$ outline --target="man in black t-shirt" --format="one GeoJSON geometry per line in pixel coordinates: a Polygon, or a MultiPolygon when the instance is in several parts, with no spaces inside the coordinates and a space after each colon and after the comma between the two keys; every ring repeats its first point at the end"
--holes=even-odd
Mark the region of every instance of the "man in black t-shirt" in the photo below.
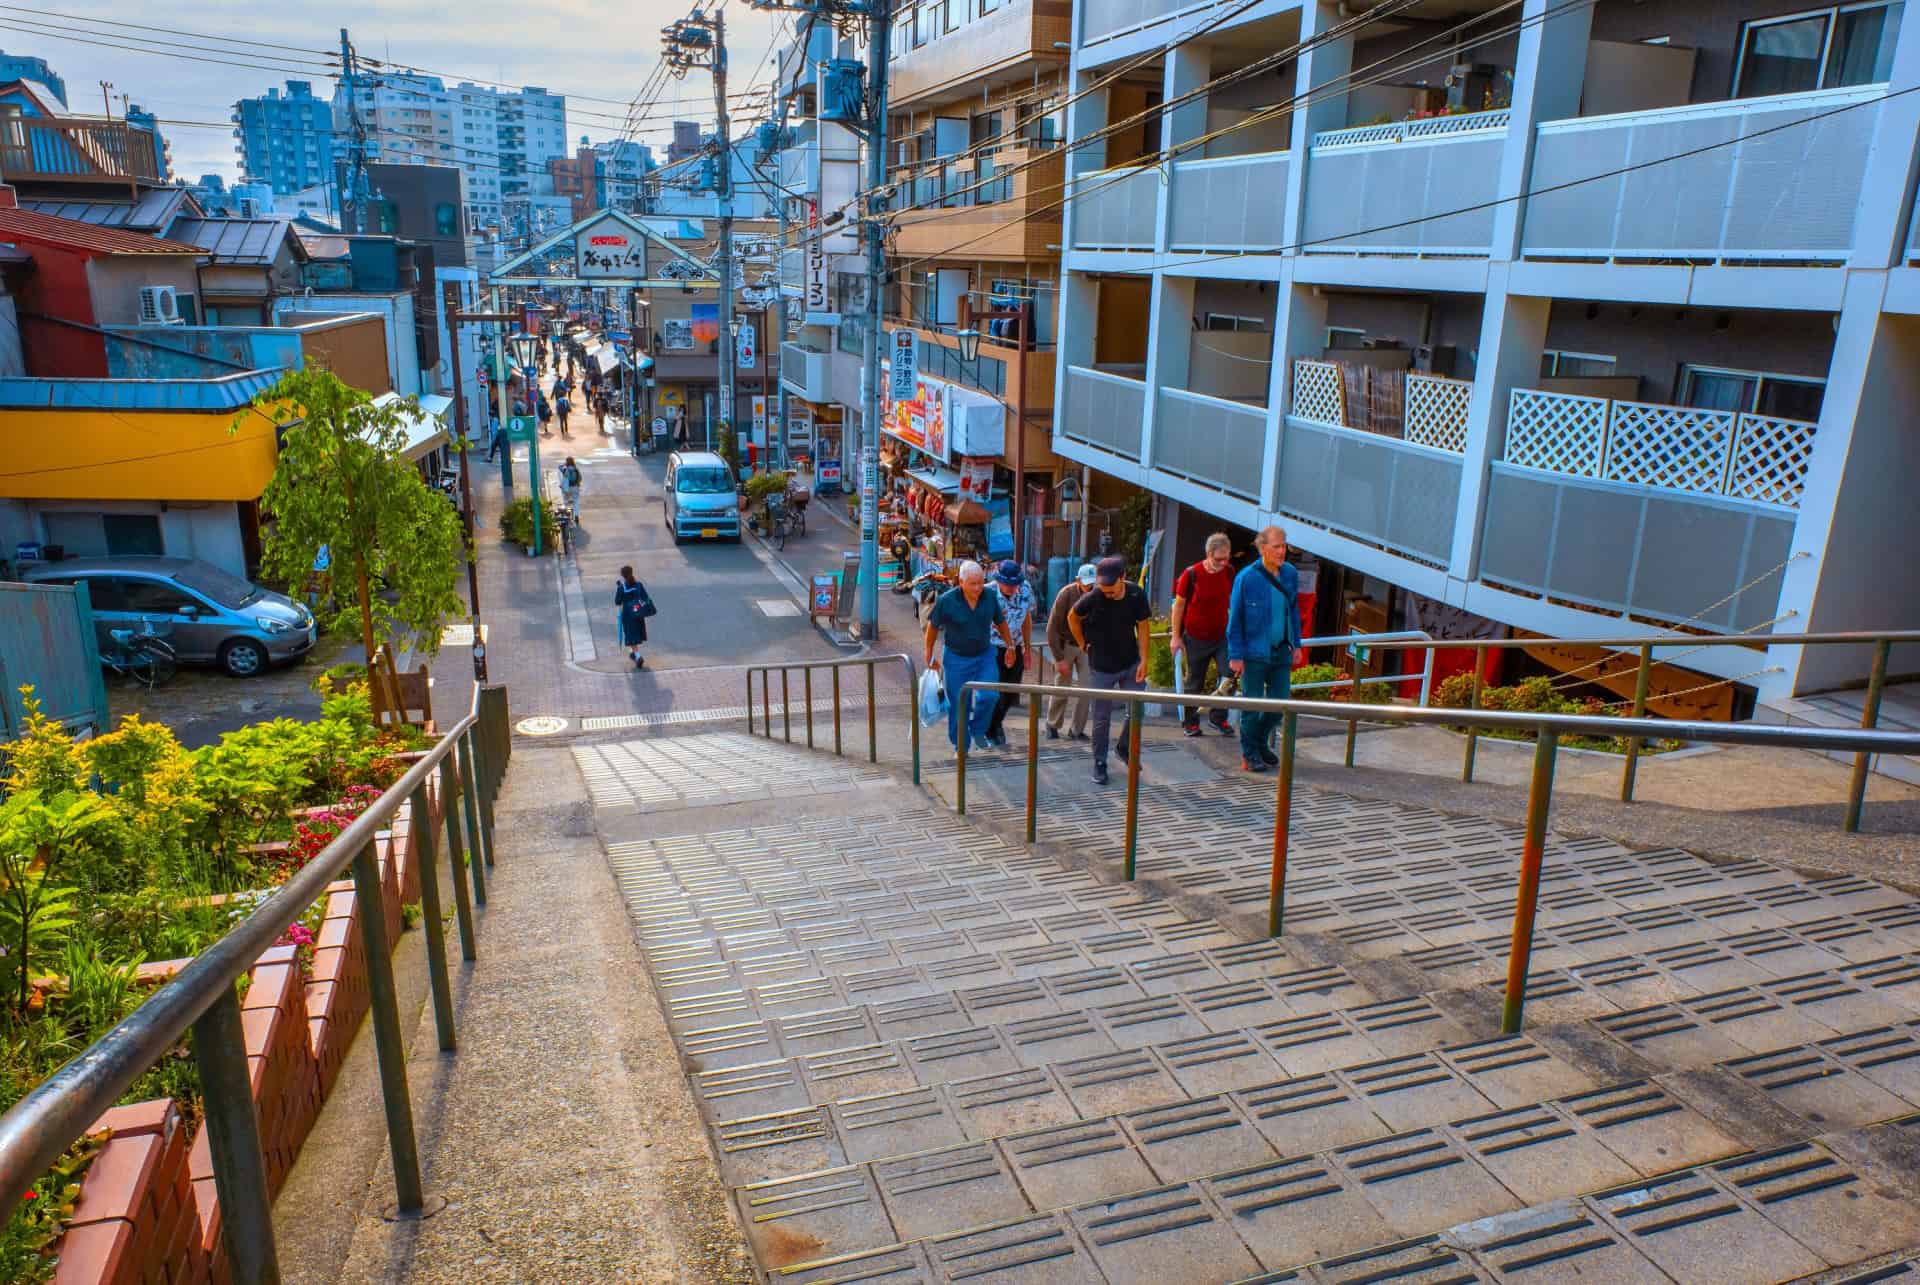
{"type": "MultiPolygon", "coordinates": [[[[1102,559],[1096,567],[1096,586],[1073,607],[1067,620],[1076,643],[1085,650],[1088,660],[1088,687],[1111,690],[1138,690],[1145,682],[1149,652],[1151,610],[1143,590],[1125,581],[1126,560],[1117,556],[1102,559]]],[[[1112,701],[1094,700],[1092,706],[1093,781],[1097,784],[1106,784],[1112,701]]],[[[1131,709],[1120,733],[1119,752],[1124,761],[1128,755],[1131,709]]]]}

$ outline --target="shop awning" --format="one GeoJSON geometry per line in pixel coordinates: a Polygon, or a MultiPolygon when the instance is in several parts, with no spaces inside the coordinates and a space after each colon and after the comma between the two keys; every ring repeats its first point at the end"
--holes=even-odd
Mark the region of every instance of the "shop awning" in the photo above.
{"type": "Polygon", "coordinates": [[[613,371],[619,364],[618,352],[609,346],[604,346],[589,354],[603,374],[613,371]]]}
{"type": "Polygon", "coordinates": [[[908,477],[919,484],[949,497],[957,497],[960,487],[960,475],[958,471],[935,467],[907,470],[908,477]]]}
{"type": "MultiPolygon", "coordinates": [[[[404,450],[405,457],[410,461],[416,461],[447,443],[448,437],[444,416],[452,404],[450,398],[437,395],[421,395],[418,399],[420,410],[418,414],[402,411],[407,434],[404,450]]],[[[396,393],[387,393],[373,399],[376,406],[390,405],[402,400],[396,393]]]]}

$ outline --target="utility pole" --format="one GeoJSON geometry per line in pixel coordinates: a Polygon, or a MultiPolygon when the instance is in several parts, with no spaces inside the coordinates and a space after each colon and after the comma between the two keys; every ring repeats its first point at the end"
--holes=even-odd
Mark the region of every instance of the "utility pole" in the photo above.
{"type": "MultiPolygon", "coordinates": [[[[860,497],[860,549],[858,597],[860,637],[869,642],[877,637],[879,612],[877,506],[882,343],[881,328],[885,266],[889,50],[894,0],[748,0],[755,10],[783,9],[806,13],[839,29],[846,20],[864,20],[868,52],[863,140],[867,150],[868,176],[859,214],[866,240],[868,312],[863,343],[864,380],[859,471],[860,497]]],[[[825,226],[824,216],[806,235],[821,236],[825,226]]]]}
{"type": "Polygon", "coordinates": [[[715,187],[719,226],[719,243],[717,252],[719,333],[717,400],[719,417],[734,431],[737,448],[740,439],[736,413],[737,337],[734,332],[734,258],[732,240],[733,215],[731,174],[732,154],[727,97],[727,63],[724,16],[717,8],[709,17],[697,5],[692,14],[664,29],[665,61],[677,79],[694,67],[707,67],[712,75],[715,96],[717,150],[715,187]]]}
{"type": "MultiPolygon", "coordinates": [[[[775,117],[774,147],[768,155],[772,173],[768,178],[768,185],[772,190],[779,227],[779,247],[775,255],[776,268],[787,246],[789,224],[786,189],[779,182],[781,171],[779,157],[784,148],[788,105],[788,98],[781,83],[775,89],[778,105],[775,117]]],[[[775,381],[775,406],[769,409],[774,418],[770,427],[769,454],[783,471],[789,466],[787,394],[783,367],[780,379],[775,381]]],[[[768,336],[760,359],[770,367],[776,346],[783,343],[786,332],[786,297],[778,289],[778,276],[776,272],[776,292],[777,308],[768,308],[768,336]]],[[[802,63],[806,55],[802,49],[802,63]]],[[[776,81],[780,75],[776,67],[776,81]]]]}
{"type": "Polygon", "coordinates": [[[881,406],[881,372],[885,226],[881,216],[886,208],[888,108],[887,102],[892,0],[868,0],[868,151],[869,173],[863,224],[868,250],[867,278],[868,316],[863,348],[866,383],[862,416],[859,607],[862,640],[877,639],[879,599],[877,522],[878,460],[881,406]]]}
{"type": "Polygon", "coordinates": [[[342,229],[350,233],[360,230],[359,210],[365,178],[365,129],[357,108],[357,83],[359,79],[355,54],[349,38],[348,29],[343,27],[339,31],[342,81],[347,90],[349,155],[346,179],[341,192],[342,229]]]}

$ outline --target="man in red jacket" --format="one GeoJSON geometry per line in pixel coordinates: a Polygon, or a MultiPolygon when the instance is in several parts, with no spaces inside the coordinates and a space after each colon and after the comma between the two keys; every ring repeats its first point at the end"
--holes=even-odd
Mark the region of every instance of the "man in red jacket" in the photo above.
{"type": "MultiPolygon", "coordinates": [[[[1216,683],[1224,674],[1228,610],[1234,577],[1230,564],[1231,546],[1228,535],[1216,532],[1206,539],[1204,560],[1189,567],[1176,578],[1170,628],[1170,649],[1184,658],[1184,690],[1188,693],[1207,692],[1210,666],[1216,683]]],[[[1182,710],[1183,730],[1188,738],[1201,735],[1199,706],[1187,705],[1182,710]]],[[[1234,734],[1224,710],[1209,710],[1209,722],[1224,735],[1234,734]]]]}

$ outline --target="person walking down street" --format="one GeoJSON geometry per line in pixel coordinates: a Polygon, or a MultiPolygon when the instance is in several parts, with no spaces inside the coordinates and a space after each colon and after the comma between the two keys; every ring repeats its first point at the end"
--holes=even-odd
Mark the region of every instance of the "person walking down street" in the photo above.
{"type": "Polygon", "coordinates": [[[607,436],[606,419],[609,411],[608,396],[604,387],[597,385],[592,395],[592,409],[600,435],[607,436]]]}
{"type": "Polygon", "coordinates": [[[555,399],[555,409],[561,437],[567,438],[571,436],[569,427],[571,406],[568,396],[563,392],[555,399]]]}
{"type": "Polygon", "coordinates": [[[500,450],[506,448],[506,437],[505,428],[499,416],[497,405],[488,408],[490,428],[487,463],[492,464],[495,460],[500,450]]]}
{"type": "MultiPolygon", "coordinates": [[[[1262,530],[1256,540],[1257,559],[1235,577],[1229,604],[1227,647],[1230,669],[1240,677],[1241,695],[1257,699],[1285,699],[1290,693],[1290,675],[1302,636],[1298,604],[1298,571],[1284,560],[1287,548],[1284,529],[1271,525],[1262,530]]],[[[1281,715],[1243,711],[1239,726],[1244,772],[1264,772],[1280,761],[1268,744],[1281,715]]]]}
{"type": "Polygon", "coordinates": [[[658,611],[642,583],[636,579],[633,567],[629,565],[621,567],[614,598],[619,613],[618,622],[620,644],[626,647],[636,670],[644,668],[645,663],[640,650],[648,635],[646,620],[658,611]]]}
{"type": "Polygon", "coordinates": [[[558,470],[559,484],[563,502],[572,513],[575,526],[581,526],[579,500],[582,483],[582,472],[572,456],[568,456],[558,470]]]}
{"type": "MultiPolygon", "coordinates": [[[[1033,620],[1036,604],[1023,567],[1018,561],[1010,559],[1000,562],[993,576],[1008,630],[1015,641],[1012,659],[1002,659],[997,677],[1001,683],[1018,683],[1022,680],[1032,652],[1033,620]]],[[[1019,698],[1014,693],[999,693],[987,729],[988,741],[1003,749],[1006,744],[1004,725],[1007,714],[1019,698]]]]}
{"type": "MultiPolygon", "coordinates": [[[[1184,657],[1184,692],[1195,694],[1209,691],[1209,669],[1214,670],[1213,683],[1226,676],[1225,644],[1234,577],[1230,566],[1231,542],[1225,533],[1215,533],[1206,538],[1204,559],[1186,569],[1174,581],[1170,644],[1173,654],[1184,657]]],[[[1182,709],[1182,723],[1186,737],[1200,736],[1200,707],[1191,703],[1182,709]]],[[[1234,733],[1224,709],[1208,710],[1209,722],[1224,735],[1234,733]]]]}
{"type": "Polygon", "coordinates": [[[969,726],[963,729],[959,722],[962,689],[967,682],[997,681],[999,672],[993,643],[996,634],[1001,644],[1000,664],[1011,662],[1015,642],[1007,625],[1001,594],[986,587],[984,569],[971,559],[960,565],[958,586],[943,593],[928,614],[924,634],[926,669],[942,673],[949,704],[948,719],[950,743],[958,748],[961,735],[968,735],[973,748],[988,749],[987,728],[997,703],[992,692],[975,692],[970,696],[969,726]],[[935,643],[944,634],[943,656],[935,658],[935,643]]]}
{"type": "MultiPolygon", "coordinates": [[[[1144,684],[1149,666],[1151,609],[1143,589],[1125,580],[1126,563],[1122,557],[1110,556],[1096,564],[1096,590],[1086,594],[1070,611],[1068,621],[1075,642],[1085,651],[1089,670],[1087,687],[1109,690],[1138,690],[1144,684]]],[[[1091,706],[1092,723],[1093,783],[1104,786],[1108,780],[1107,758],[1113,701],[1095,698],[1091,706]]],[[[1132,709],[1130,705],[1119,736],[1118,752],[1123,761],[1127,760],[1132,709]]]]}
{"type": "MultiPolygon", "coordinates": [[[[1066,687],[1080,686],[1085,670],[1085,651],[1075,640],[1067,618],[1073,607],[1096,586],[1096,568],[1092,563],[1080,565],[1075,577],[1059,591],[1051,605],[1046,628],[1046,641],[1060,685],[1066,687]]],[[[1047,717],[1047,740],[1060,738],[1070,704],[1072,709],[1071,739],[1086,739],[1089,711],[1087,699],[1055,695],[1050,700],[1047,717]]]]}
{"type": "Polygon", "coordinates": [[[549,427],[553,412],[552,405],[545,396],[539,396],[538,401],[538,417],[540,425],[540,436],[549,438],[552,434],[549,427]]]}

